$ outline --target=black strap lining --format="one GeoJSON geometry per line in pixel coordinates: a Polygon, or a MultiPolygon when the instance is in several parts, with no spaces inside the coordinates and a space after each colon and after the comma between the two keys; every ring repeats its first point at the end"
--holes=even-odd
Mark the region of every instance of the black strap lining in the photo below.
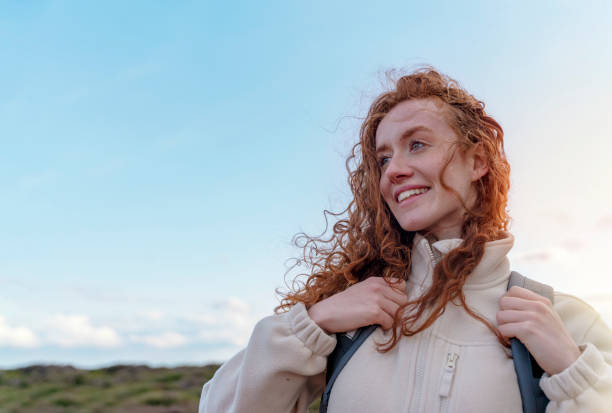
{"type": "Polygon", "coordinates": [[[356,351],[360,348],[362,343],[371,335],[378,326],[379,325],[371,325],[360,329],[353,339],[353,343],[349,349],[340,359],[334,369],[333,373],[329,379],[322,397],[320,413],[324,413],[327,411],[327,407],[332,388],[336,379],[344,367],[356,351]]]}

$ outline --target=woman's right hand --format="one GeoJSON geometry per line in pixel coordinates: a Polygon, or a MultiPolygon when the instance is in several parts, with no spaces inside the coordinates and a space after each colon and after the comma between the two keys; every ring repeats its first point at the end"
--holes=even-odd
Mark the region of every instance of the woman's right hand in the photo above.
{"type": "Polygon", "coordinates": [[[381,325],[384,330],[392,327],[394,314],[400,306],[408,302],[408,298],[405,292],[406,284],[405,280],[399,280],[390,285],[381,277],[371,277],[349,287],[345,290],[321,301],[313,305],[307,310],[311,319],[324,330],[329,333],[333,333],[351,331],[364,326],[375,324],[381,325]]]}

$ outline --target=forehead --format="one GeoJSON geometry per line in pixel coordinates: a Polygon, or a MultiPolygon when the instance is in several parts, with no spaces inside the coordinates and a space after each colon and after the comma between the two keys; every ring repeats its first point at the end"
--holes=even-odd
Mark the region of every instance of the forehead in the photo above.
{"type": "Polygon", "coordinates": [[[388,113],[384,116],[379,125],[376,132],[376,146],[388,145],[393,140],[402,136],[405,131],[415,128],[423,128],[431,130],[433,134],[442,137],[454,138],[454,132],[448,123],[449,112],[445,103],[433,98],[426,99],[417,99],[404,101],[398,104],[388,113]]]}

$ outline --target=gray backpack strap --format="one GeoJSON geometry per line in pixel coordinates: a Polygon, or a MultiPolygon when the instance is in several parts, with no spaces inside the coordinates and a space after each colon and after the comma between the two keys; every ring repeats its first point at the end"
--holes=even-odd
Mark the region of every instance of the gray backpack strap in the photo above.
{"type": "MultiPolygon", "coordinates": [[[[511,338],[511,347],[514,366],[521,396],[523,411],[525,413],[544,413],[549,401],[538,384],[544,372],[537,363],[522,342],[516,338],[511,338]]],[[[554,298],[554,291],[552,287],[527,278],[516,272],[512,272],[507,287],[508,291],[512,286],[517,286],[528,289],[538,294],[547,298],[552,302],[554,298]]]]}
{"type": "Polygon", "coordinates": [[[379,325],[370,325],[357,330],[356,334],[351,338],[343,334],[337,334],[337,343],[336,347],[332,353],[328,358],[326,378],[326,386],[322,395],[319,413],[326,413],[331,393],[335,380],[353,355],[379,325]]]}
{"type": "Polygon", "coordinates": [[[544,284],[540,283],[536,281],[526,277],[517,272],[513,271],[510,275],[507,290],[514,286],[518,286],[527,289],[547,298],[554,304],[554,290],[551,286],[544,284]]]}

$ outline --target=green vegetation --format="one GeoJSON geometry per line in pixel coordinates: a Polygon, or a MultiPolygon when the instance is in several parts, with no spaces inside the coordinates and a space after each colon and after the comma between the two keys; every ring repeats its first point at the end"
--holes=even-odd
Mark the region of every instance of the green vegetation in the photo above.
{"type": "Polygon", "coordinates": [[[212,365],[202,367],[152,368],[141,366],[119,365],[95,370],[81,370],[68,366],[33,366],[12,370],[0,370],[0,413],[25,413],[34,412],[57,413],[143,413],[147,412],[158,413],[167,412],[178,413],[187,412],[192,413],[196,412],[203,383],[211,378],[218,366],[212,365]]]}
{"type": "MultiPolygon", "coordinates": [[[[57,413],[193,413],[197,411],[202,385],[211,378],[219,366],[211,365],[200,367],[152,368],[144,366],[120,365],[94,370],[81,370],[68,366],[42,366],[38,365],[14,370],[0,370],[0,413],[31,413],[36,412],[57,413]]],[[[309,413],[318,412],[319,404],[317,400],[309,409],[309,413]]]]}

